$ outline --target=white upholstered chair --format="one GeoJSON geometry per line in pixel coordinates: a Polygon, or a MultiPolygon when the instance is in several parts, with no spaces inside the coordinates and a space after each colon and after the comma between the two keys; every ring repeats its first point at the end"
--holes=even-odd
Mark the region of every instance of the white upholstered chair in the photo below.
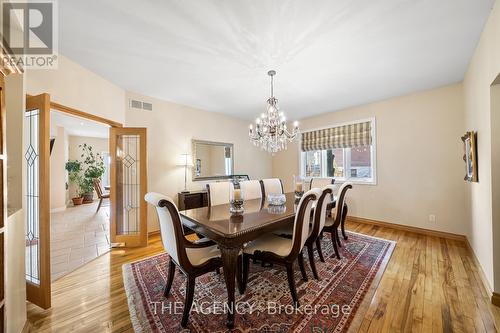
{"type": "Polygon", "coordinates": [[[248,180],[246,181],[242,181],[239,183],[241,191],[242,198],[245,200],[260,199],[262,198],[262,189],[261,184],[259,180],[248,180]]]}
{"type": "Polygon", "coordinates": [[[186,327],[194,296],[195,280],[197,277],[222,267],[222,261],[220,252],[216,245],[212,241],[196,243],[191,242],[184,237],[182,225],[179,213],[177,208],[173,201],[168,197],[158,193],[151,192],[145,195],[145,200],[156,208],[159,220],[161,237],[164,249],[168,253],[170,257],[167,280],[163,295],[168,298],[175,273],[176,266],[187,276],[186,287],[186,294],[183,314],[181,322],[181,327],[186,327]]]}
{"type": "Polygon", "coordinates": [[[309,236],[309,225],[313,203],[322,195],[320,189],[314,189],[305,193],[299,202],[295,218],[292,238],[285,238],[272,234],[266,234],[251,242],[244,248],[243,259],[243,281],[242,286],[244,291],[248,280],[249,266],[250,257],[266,262],[285,266],[287,271],[288,282],[294,305],[299,307],[299,303],[295,287],[293,264],[297,258],[303,279],[308,280],[305,271],[302,250],[309,236]]]}
{"type": "Polygon", "coordinates": [[[263,179],[261,180],[263,191],[263,197],[265,197],[269,194],[280,194],[284,193],[283,189],[283,185],[280,179],[278,178],[273,178],[271,179],[263,179]]]}
{"type": "MultiPolygon", "coordinates": [[[[323,231],[331,233],[331,237],[335,253],[338,259],[340,259],[340,256],[337,245],[341,246],[340,239],[338,233],[338,228],[340,224],[344,238],[347,239],[344,228],[344,223],[348,212],[348,208],[346,202],[346,197],[347,191],[353,187],[351,182],[344,182],[340,187],[336,195],[336,203],[331,216],[326,218],[324,228],[323,226],[323,231]]],[[[321,252],[320,247],[317,251],[321,252]]]]}
{"type": "Polygon", "coordinates": [[[215,182],[207,184],[208,198],[209,203],[208,204],[209,206],[213,206],[225,204],[229,203],[230,199],[230,194],[234,189],[233,182],[215,182]]]}

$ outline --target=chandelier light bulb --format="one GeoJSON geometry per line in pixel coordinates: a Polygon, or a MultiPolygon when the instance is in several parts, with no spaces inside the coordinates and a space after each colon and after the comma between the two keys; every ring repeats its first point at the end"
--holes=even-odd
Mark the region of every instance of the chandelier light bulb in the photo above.
{"type": "Polygon", "coordinates": [[[260,124],[261,120],[260,118],[257,118],[255,122],[257,123],[255,124],[260,124]]]}
{"type": "Polygon", "coordinates": [[[298,121],[294,121],[293,125],[294,125],[295,128],[298,128],[299,126],[299,122],[298,121]]]}

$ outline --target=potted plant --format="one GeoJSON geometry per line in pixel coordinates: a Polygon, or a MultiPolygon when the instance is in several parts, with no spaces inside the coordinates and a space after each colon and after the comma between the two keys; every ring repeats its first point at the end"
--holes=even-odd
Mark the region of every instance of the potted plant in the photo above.
{"type": "Polygon", "coordinates": [[[81,171],[81,162],[80,162],[76,160],[74,161],[68,161],[66,164],[65,168],[68,172],[69,176],[69,181],[75,185],[76,187],[76,194],[77,196],[72,198],[73,203],[75,206],[80,205],[81,205],[83,201],[82,192],[82,180],[83,180],[81,171]]]}
{"type": "Polygon", "coordinates": [[[94,187],[93,183],[94,179],[100,179],[105,172],[104,162],[100,154],[93,151],[93,147],[85,143],[79,146],[82,150],[81,158],[83,158],[82,164],[84,165],[83,176],[83,180],[81,185],[83,193],[83,203],[89,203],[93,201],[93,193],[94,187]]]}

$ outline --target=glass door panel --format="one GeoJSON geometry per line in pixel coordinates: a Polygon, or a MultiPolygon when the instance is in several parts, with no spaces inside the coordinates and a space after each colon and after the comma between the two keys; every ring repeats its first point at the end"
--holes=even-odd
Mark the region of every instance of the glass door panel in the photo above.
{"type": "Polygon", "coordinates": [[[147,206],[144,199],[147,189],[146,158],[146,128],[110,128],[110,135],[111,167],[111,200],[112,204],[111,225],[111,239],[113,243],[120,243],[128,247],[143,246],[147,246],[147,206]]]}
{"type": "Polygon", "coordinates": [[[49,138],[50,128],[50,96],[46,94],[30,96],[26,98],[26,109],[24,121],[24,151],[26,184],[25,195],[26,223],[25,246],[27,300],[44,308],[49,308],[51,304],[50,255],[50,174],[49,170],[50,154],[50,142],[49,138]]]}

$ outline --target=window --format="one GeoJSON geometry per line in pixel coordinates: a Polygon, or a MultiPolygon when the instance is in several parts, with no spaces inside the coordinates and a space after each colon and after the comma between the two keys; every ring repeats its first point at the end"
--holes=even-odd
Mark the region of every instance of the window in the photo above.
{"type": "Polygon", "coordinates": [[[306,142],[302,142],[301,161],[301,175],[306,178],[315,177],[334,177],[338,181],[343,181],[347,180],[356,182],[367,183],[375,183],[374,146],[372,139],[373,121],[372,119],[362,131],[359,130],[358,123],[345,125],[303,134],[302,139],[306,142]],[[337,128],[351,126],[346,130],[339,129],[337,128]],[[347,134],[341,133],[347,133],[352,136],[352,139],[346,138],[347,134]],[[326,149],[330,146],[332,149],[326,149]]]}
{"type": "Polygon", "coordinates": [[[103,175],[101,180],[102,182],[102,186],[110,186],[110,174],[111,158],[109,153],[107,152],[102,152],[102,159],[103,157],[105,171],[103,175]]]}

